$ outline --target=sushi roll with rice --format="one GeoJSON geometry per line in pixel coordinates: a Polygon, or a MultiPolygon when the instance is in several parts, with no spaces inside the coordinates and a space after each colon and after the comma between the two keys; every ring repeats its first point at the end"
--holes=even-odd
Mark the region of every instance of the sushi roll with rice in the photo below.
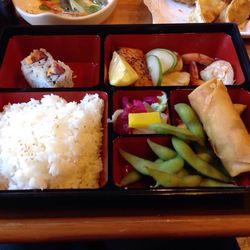
{"type": "Polygon", "coordinates": [[[30,85],[31,87],[36,88],[45,88],[68,87],[73,87],[73,72],[69,66],[58,60],[54,60],[51,54],[41,47],[40,49],[36,49],[31,52],[30,55],[25,58],[21,61],[21,69],[24,76],[26,80],[30,85]]]}

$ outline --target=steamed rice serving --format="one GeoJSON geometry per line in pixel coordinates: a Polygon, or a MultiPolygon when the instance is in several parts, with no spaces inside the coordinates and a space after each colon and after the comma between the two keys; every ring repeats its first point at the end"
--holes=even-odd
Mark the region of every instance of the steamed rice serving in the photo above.
{"type": "Polygon", "coordinates": [[[50,95],[45,95],[40,101],[33,99],[26,103],[9,104],[5,106],[3,111],[0,115],[0,162],[1,188],[10,189],[30,189],[75,188],[97,188],[99,185],[99,177],[102,170],[101,148],[103,135],[101,119],[102,121],[104,102],[97,94],[90,94],[85,96],[80,103],[66,101],[62,98],[56,95],[50,95]]]}

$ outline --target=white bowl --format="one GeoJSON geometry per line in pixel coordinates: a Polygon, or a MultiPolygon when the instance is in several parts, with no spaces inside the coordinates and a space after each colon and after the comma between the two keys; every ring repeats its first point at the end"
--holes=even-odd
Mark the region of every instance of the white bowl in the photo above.
{"type": "Polygon", "coordinates": [[[39,0],[30,0],[32,1],[24,0],[13,0],[14,5],[17,13],[19,15],[26,21],[32,25],[70,25],[93,24],[97,24],[102,22],[112,13],[116,6],[118,0],[108,0],[108,4],[103,8],[99,11],[95,12],[95,13],[84,16],[76,17],[65,15],[56,14],[51,12],[45,12],[33,14],[29,11],[32,8],[37,8],[40,4],[39,0]]]}

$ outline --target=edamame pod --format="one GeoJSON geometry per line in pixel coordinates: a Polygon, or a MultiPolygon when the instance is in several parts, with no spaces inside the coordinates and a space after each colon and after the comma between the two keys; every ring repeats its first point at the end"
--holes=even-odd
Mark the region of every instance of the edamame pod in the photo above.
{"type": "MultiPolygon", "coordinates": [[[[179,103],[174,106],[177,113],[187,128],[194,134],[201,139],[204,143],[205,144],[206,139],[206,135],[201,122],[200,121],[197,115],[194,111],[191,106],[185,103],[179,103]]],[[[208,151],[206,147],[195,144],[194,143],[194,147],[197,154],[201,159],[208,162],[211,160],[211,156],[208,151]]]]}
{"type": "Polygon", "coordinates": [[[176,175],[181,178],[182,177],[189,175],[189,172],[184,168],[182,169],[178,172],[177,171],[176,175]]]}
{"type": "Polygon", "coordinates": [[[210,162],[212,157],[211,156],[207,151],[205,147],[198,147],[200,146],[196,144],[195,146],[194,144],[194,147],[196,151],[198,157],[207,162],[210,162]]]}
{"type": "Polygon", "coordinates": [[[182,187],[195,187],[199,186],[202,180],[202,177],[198,175],[189,175],[185,176],[181,178],[180,177],[180,182],[179,186],[182,187]]]}
{"type": "Polygon", "coordinates": [[[175,173],[182,169],[184,165],[184,162],[182,158],[178,157],[171,159],[162,163],[156,163],[149,160],[144,159],[140,157],[134,155],[120,149],[119,151],[122,157],[133,166],[135,170],[136,170],[140,173],[145,175],[149,175],[149,173],[146,167],[150,167],[154,169],[163,171],[169,173],[175,173]]]}
{"type": "Polygon", "coordinates": [[[180,171],[184,166],[184,160],[180,157],[178,156],[174,158],[159,164],[159,167],[157,169],[161,171],[168,172],[166,173],[174,174],[180,171]]]}
{"type": "Polygon", "coordinates": [[[134,183],[142,179],[142,175],[138,172],[134,170],[133,170],[131,171],[127,174],[127,175],[122,178],[120,182],[120,186],[126,186],[130,184],[134,183]]]}
{"type": "Polygon", "coordinates": [[[184,103],[179,103],[174,106],[174,107],[177,113],[183,122],[190,131],[198,137],[205,143],[206,137],[203,127],[198,117],[192,108],[188,104],[184,103]]]}
{"type": "Polygon", "coordinates": [[[179,186],[180,178],[177,177],[177,176],[161,171],[148,167],[146,167],[149,173],[154,179],[156,182],[156,187],[160,185],[164,187],[177,187],[179,186]]]}
{"type": "Polygon", "coordinates": [[[156,168],[159,166],[157,164],[153,162],[142,158],[129,153],[121,149],[119,149],[119,151],[122,157],[128,162],[140,173],[145,175],[149,175],[149,173],[146,167],[146,166],[150,166],[156,168]]]}
{"type": "Polygon", "coordinates": [[[234,187],[235,185],[233,184],[221,182],[211,179],[207,178],[206,178],[202,180],[200,184],[200,186],[205,187],[234,187]]]}
{"type": "Polygon", "coordinates": [[[177,155],[175,151],[171,149],[160,144],[154,142],[149,139],[147,139],[147,142],[152,151],[161,159],[165,161],[175,157],[177,155]]]}
{"type": "Polygon", "coordinates": [[[154,163],[159,164],[164,162],[164,160],[163,160],[159,158],[155,160],[154,163]]]}
{"type": "Polygon", "coordinates": [[[157,184],[155,185],[157,186],[162,185],[160,186],[167,187],[192,187],[199,186],[200,183],[202,178],[200,176],[196,175],[192,175],[186,176],[182,178],[178,177],[175,175],[171,174],[161,171],[147,167],[148,171],[152,177],[153,177],[157,184]]]}
{"type": "Polygon", "coordinates": [[[173,146],[177,153],[197,171],[202,174],[208,177],[222,181],[228,182],[229,178],[227,177],[207,162],[201,159],[196,155],[188,144],[181,140],[175,137],[172,137],[172,142],[173,146]]]}
{"type": "Polygon", "coordinates": [[[204,143],[202,140],[187,129],[185,128],[181,128],[167,124],[159,123],[155,124],[150,124],[148,128],[154,131],[159,134],[169,134],[175,136],[180,139],[190,141],[194,141],[200,144],[200,145],[204,145],[204,143]]]}

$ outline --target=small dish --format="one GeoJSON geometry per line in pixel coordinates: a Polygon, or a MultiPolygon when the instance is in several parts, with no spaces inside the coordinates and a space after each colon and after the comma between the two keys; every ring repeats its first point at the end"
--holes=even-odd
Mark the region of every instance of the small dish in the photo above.
{"type": "MultiPolygon", "coordinates": [[[[241,114],[241,117],[249,133],[250,133],[250,125],[248,121],[250,118],[250,109],[248,108],[250,105],[250,94],[247,90],[241,89],[236,89],[228,88],[228,92],[233,102],[234,103],[238,103],[243,104],[247,106],[246,110],[241,114]]],[[[178,125],[179,121],[178,115],[177,114],[174,108],[175,104],[180,103],[189,103],[188,99],[188,95],[193,91],[189,89],[183,90],[185,89],[179,90],[175,89],[177,90],[174,90],[170,91],[169,96],[169,103],[170,108],[169,110],[171,119],[172,117],[171,123],[174,125],[178,125]]]]}
{"type": "Polygon", "coordinates": [[[35,49],[45,48],[56,60],[62,61],[66,64],[73,70],[73,77],[74,87],[92,87],[98,85],[99,81],[100,57],[99,59],[100,47],[100,37],[97,35],[50,35],[52,36],[44,35],[22,35],[16,36],[16,35],[9,38],[0,70],[0,88],[32,88],[25,79],[22,73],[20,62],[30,54],[35,49]],[[67,49],[65,49],[65,44],[67,44],[67,49]]]}
{"type": "MultiPolygon", "coordinates": [[[[234,70],[235,78],[234,85],[242,85],[246,81],[238,55],[231,36],[223,32],[217,32],[195,33],[187,30],[182,33],[149,34],[111,34],[106,37],[105,44],[105,49],[104,60],[106,68],[108,68],[112,57],[113,52],[122,47],[132,48],[141,50],[144,54],[153,49],[162,48],[177,52],[178,54],[182,55],[187,53],[204,54],[210,57],[223,60],[230,62],[234,70]]],[[[105,79],[107,85],[109,80],[105,79]]]]}
{"type": "Polygon", "coordinates": [[[34,14],[31,11],[35,9],[38,9],[40,4],[39,0],[26,1],[24,0],[13,0],[13,3],[18,14],[26,21],[32,25],[70,25],[93,24],[98,24],[102,22],[112,13],[116,6],[118,0],[108,0],[108,4],[103,8],[95,13],[83,16],[76,17],[66,15],[58,14],[47,11],[42,12],[34,14]]]}
{"type": "MultiPolygon", "coordinates": [[[[113,97],[113,110],[112,117],[113,127],[113,131],[118,134],[149,134],[154,132],[145,128],[144,129],[134,128],[129,128],[128,119],[129,113],[138,113],[153,112],[157,111],[161,113],[160,114],[162,121],[169,123],[168,107],[167,100],[167,95],[163,91],[154,89],[155,90],[133,90],[135,91],[127,90],[122,90],[114,92],[113,97]],[[161,111],[159,109],[161,105],[161,111]]],[[[148,122],[150,121],[150,118],[147,118],[148,122]]]]}
{"type": "MultiPolygon", "coordinates": [[[[101,121],[103,130],[102,143],[100,150],[101,150],[100,154],[100,158],[102,161],[102,170],[99,175],[99,186],[93,189],[99,189],[103,188],[106,184],[108,180],[108,168],[107,161],[108,163],[107,144],[108,136],[107,127],[107,123],[106,123],[108,115],[108,96],[106,92],[100,91],[57,91],[55,92],[47,91],[37,92],[0,92],[0,111],[2,112],[5,105],[11,104],[26,103],[30,101],[31,99],[36,100],[41,100],[44,96],[49,95],[54,95],[58,96],[62,98],[68,102],[72,102],[79,103],[87,95],[93,94],[91,95],[98,94],[99,98],[103,100],[104,104],[103,112],[103,116],[101,121]]],[[[3,192],[5,191],[7,190],[3,190],[3,192]]],[[[85,188],[88,189],[88,187],[85,188]]]]}
{"type": "MultiPolygon", "coordinates": [[[[147,138],[154,142],[169,147],[171,144],[171,138],[168,136],[147,135],[149,136],[131,137],[120,137],[116,138],[113,142],[113,181],[116,186],[121,187],[121,181],[127,174],[133,170],[133,167],[128,163],[124,159],[119,152],[119,150],[123,150],[129,153],[145,159],[153,161],[157,159],[157,158],[150,148],[147,143],[147,138]]],[[[154,185],[154,181],[150,178],[146,178],[148,177],[128,185],[123,186],[123,188],[149,188],[154,185]]]]}
{"type": "MultiPolygon", "coordinates": [[[[249,107],[250,103],[250,94],[247,90],[241,89],[236,89],[228,88],[228,92],[233,103],[236,104],[236,103],[245,105],[247,108],[245,109],[241,115],[241,118],[249,134],[250,130],[250,127],[248,121],[250,117],[250,111],[249,107]]],[[[177,113],[174,108],[177,103],[189,103],[188,99],[188,95],[193,91],[189,89],[183,89],[181,90],[176,90],[170,91],[169,96],[169,103],[170,109],[169,109],[171,120],[171,124],[175,125],[175,126],[179,124],[180,123],[180,119],[177,113]]],[[[249,172],[246,172],[241,174],[234,178],[238,186],[249,186],[250,184],[250,177],[249,172]]]]}

